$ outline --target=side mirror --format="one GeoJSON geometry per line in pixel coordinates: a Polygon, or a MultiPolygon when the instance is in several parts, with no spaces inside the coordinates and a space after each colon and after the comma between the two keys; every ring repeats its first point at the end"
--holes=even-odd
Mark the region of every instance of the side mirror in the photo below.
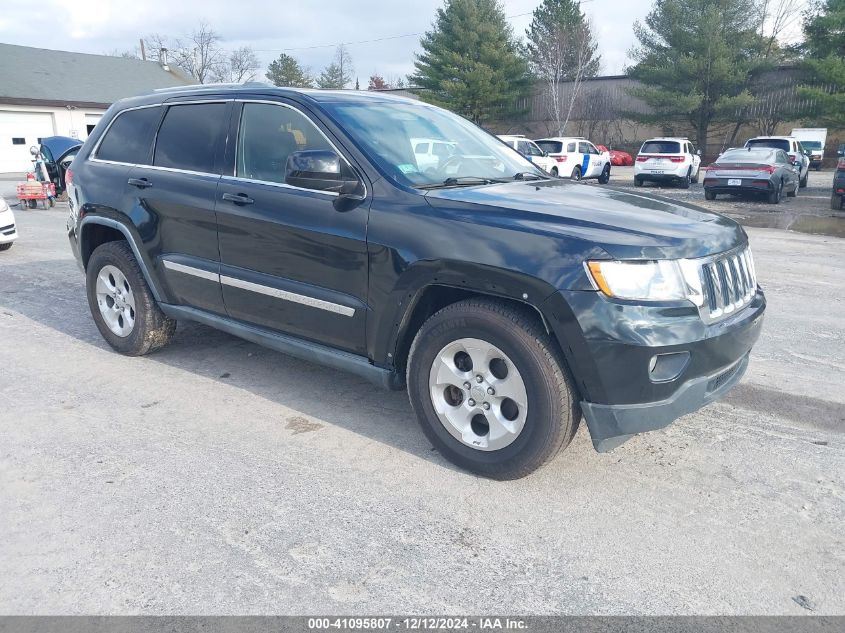
{"type": "Polygon", "coordinates": [[[796,160],[791,162],[794,167],[800,167],[802,163],[801,162],[800,160],[796,160]]]}
{"type": "Polygon", "coordinates": [[[353,194],[361,187],[358,178],[347,174],[348,170],[344,169],[341,159],[335,152],[327,150],[306,150],[292,153],[287,159],[285,175],[285,183],[292,186],[303,188],[337,193],[341,195],[353,194]]]}

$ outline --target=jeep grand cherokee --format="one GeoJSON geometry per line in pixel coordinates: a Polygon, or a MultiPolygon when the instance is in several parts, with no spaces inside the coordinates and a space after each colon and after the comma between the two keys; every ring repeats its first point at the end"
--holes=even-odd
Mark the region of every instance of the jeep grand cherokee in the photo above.
{"type": "Polygon", "coordinates": [[[758,286],[746,233],[728,218],[666,199],[550,177],[487,133],[462,118],[431,105],[383,94],[296,90],[249,84],[171,89],[113,104],[82,149],[71,167],[69,239],[86,277],[88,302],[98,330],[117,352],[144,355],[169,343],[178,320],[199,322],[298,357],[354,372],[388,388],[408,388],[411,405],[427,437],[447,459],[474,472],[501,479],[521,477],[544,464],[569,443],[583,414],[596,450],[609,451],[634,434],[661,427],[719,397],[740,380],[761,327],[765,298],[758,286]],[[440,139],[455,150],[422,167],[416,162],[412,138],[440,139]]]}

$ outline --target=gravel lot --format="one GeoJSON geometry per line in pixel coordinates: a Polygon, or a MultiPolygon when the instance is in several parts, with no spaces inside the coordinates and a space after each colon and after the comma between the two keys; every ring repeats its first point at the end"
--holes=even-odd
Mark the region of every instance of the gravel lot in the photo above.
{"type": "MultiPolygon", "coordinates": [[[[0,329],[3,395],[0,422],[0,610],[3,614],[190,614],[331,613],[808,614],[845,614],[845,329],[842,317],[845,240],[772,229],[749,229],[760,279],[770,298],[766,324],[746,378],[729,397],[660,431],[635,438],[610,454],[595,454],[583,424],[570,448],[548,467],[523,480],[502,483],[479,479],[453,468],[433,451],[414,421],[405,393],[380,392],[355,377],[292,359],[202,326],[181,323],[172,346],[148,358],[124,358],[107,349],[88,313],[82,277],[72,258],[64,234],[66,208],[17,212],[21,240],[0,257],[0,329]]],[[[682,193],[703,203],[700,189],[682,193]]]]}

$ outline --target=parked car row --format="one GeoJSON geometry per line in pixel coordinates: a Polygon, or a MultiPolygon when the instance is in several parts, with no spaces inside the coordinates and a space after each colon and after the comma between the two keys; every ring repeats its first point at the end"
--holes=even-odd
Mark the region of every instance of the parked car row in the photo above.
{"type": "Polygon", "coordinates": [[[573,180],[595,179],[602,184],[609,183],[612,163],[611,154],[605,146],[597,146],[585,138],[579,137],[550,137],[533,141],[521,135],[499,135],[500,139],[542,169],[553,176],[569,177],[573,180]]]}

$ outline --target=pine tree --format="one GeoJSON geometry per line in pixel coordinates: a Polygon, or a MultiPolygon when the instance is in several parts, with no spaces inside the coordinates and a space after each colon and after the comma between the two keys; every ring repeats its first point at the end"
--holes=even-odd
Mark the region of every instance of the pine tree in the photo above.
{"type": "Polygon", "coordinates": [[[714,121],[734,119],[737,111],[754,101],[748,88],[751,79],[765,60],[760,56],[762,16],[755,0],[656,0],[643,25],[637,21],[633,29],[640,44],[631,51],[636,63],[629,71],[629,75],[644,85],[629,92],[644,101],[653,109],[651,114],[633,116],[643,121],[663,124],[672,120],[684,121],[695,130],[697,143],[706,152],[709,128],[714,121]]]}
{"type": "Polygon", "coordinates": [[[278,59],[273,61],[269,66],[266,75],[267,79],[275,85],[279,86],[298,87],[313,87],[313,80],[295,58],[286,54],[281,54],[278,59]]]}
{"type": "Polygon", "coordinates": [[[810,85],[799,90],[800,95],[811,100],[813,104],[808,122],[838,128],[845,128],[845,0],[827,0],[805,15],[804,28],[805,41],[802,47],[806,55],[804,65],[810,85]]]}
{"type": "Polygon", "coordinates": [[[495,119],[505,119],[516,113],[519,99],[527,94],[529,85],[527,63],[520,55],[511,29],[497,0],[446,0],[443,8],[438,9],[433,27],[421,40],[423,53],[418,55],[415,64],[416,72],[409,79],[419,87],[426,89],[419,94],[423,99],[450,109],[480,124],[495,119]]]}
{"type": "Polygon", "coordinates": [[[333,61],[325,69],[317,81],[318,87],[324,89],[343,89],[352,81],[352,77],[354,70],[351,58],[347,48],[342,44],[337,47],[333,61]]]}

